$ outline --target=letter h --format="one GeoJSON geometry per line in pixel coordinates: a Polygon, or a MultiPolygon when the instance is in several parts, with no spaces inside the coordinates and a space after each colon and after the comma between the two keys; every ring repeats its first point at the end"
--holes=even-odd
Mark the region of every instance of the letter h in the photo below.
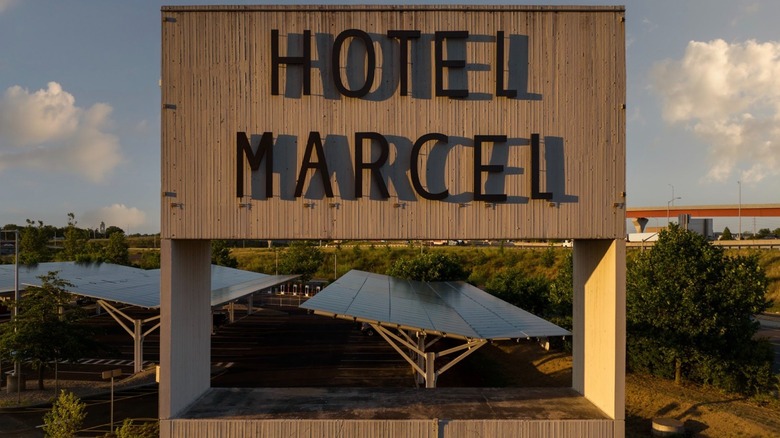
{"type": "Polygon", "coordinates": [[[279,33],[278,29],[271,29],[271,54],[272,58],[271,81],[271,89],[272,95],[279,95],[279,72],[280,64],[292,65],[291,64],[301,65],[303,69],[303,95],[310,95],[311,81],[310,75],[311,67],[311,30],[303,30],[303,52],[302,56],[279,56],[279,33]]]}

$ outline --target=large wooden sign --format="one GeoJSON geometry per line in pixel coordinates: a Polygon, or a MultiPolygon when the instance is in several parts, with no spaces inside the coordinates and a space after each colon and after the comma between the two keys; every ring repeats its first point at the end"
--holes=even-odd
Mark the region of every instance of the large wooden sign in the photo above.
{"type": "Polygon", "coordinates": [[[164,7],[162,17],[162,230],[164,238],[187,239],[236,238],[281,239],[422,239],[617,238],[625,235],[625,54],[623,10],[617,7],[319,6],[298,7],[256,6],[248,7],[164,7]]]}

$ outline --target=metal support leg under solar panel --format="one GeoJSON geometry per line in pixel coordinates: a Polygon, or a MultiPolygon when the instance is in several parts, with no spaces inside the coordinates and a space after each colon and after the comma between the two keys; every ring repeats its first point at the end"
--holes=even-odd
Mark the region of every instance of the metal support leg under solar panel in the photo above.
{"type": "Polygon", "coordinates": [[[159,315],[144,319],[136,319],[132,318],[104,300],[97,300],[97,304],[107,312],[134,340],[134,373],[142,372],[143,366],[143,342],[145,337],[160,327],[160,317],[159,315]],[[144,332],[143,329],[143,324],[157,320],[157,323],[144,332]],[[132,330],[128,324],[119,318],[121,317],[133,324],[132,330]]]}
{"type": "Polygon", "coordinates": [[[401,330],[396,333],[387,328],[375,323],[369,325],[386,340],[412,367],[415,373],[415,381],[419,384],[424,382],[426,388],[435,388],[438,377],[465,358],[487,343],[486,339],[465,339],[463,344],[449,349],[437,352],[425,351],[442,337],[436,336],[432,341],[426,343],[426,332],[416,332],[416,340],[412,339],[407,333],[401,330]],[[459,352],[461,353],[437,371],[435,363],[437,358],[459,352]]]}

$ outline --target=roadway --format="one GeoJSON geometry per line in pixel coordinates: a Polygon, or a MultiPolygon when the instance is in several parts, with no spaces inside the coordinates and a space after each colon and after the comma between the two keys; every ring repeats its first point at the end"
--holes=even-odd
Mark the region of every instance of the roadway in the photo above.
{"type": "MultiPolygon", "coordinates": [[[[156,420],[158,413],[158,393],[156,384],[154,385],[114,392],[114,415],[115,421],[114,428],[121,426],[123,419],[128,418],[156,420]]],[[[50,410],[50,406],[34,406],[30,407],[10,408],[0,408],[0,437],[21,438],[44,437],[42,417],[50,410]]],[[[90,437],[103,436],[110,431],[111,401],[109,392],[92,396],[83,397],[82,401],[86,404],[87,413],[82,430],[75,436],[80,437],[90,437]]],[[[134,423],[139,424],[140,419],[134,423]]]]}
{"type": "Polygon", "coordinates": [[[775,374],[780,374],[780,314],[763,314],[757,318],[761,324],[761,329],[757,332],[756,337],[766,337],[773,346],[774,350],[774,363],[773,370],[775,374]]]}

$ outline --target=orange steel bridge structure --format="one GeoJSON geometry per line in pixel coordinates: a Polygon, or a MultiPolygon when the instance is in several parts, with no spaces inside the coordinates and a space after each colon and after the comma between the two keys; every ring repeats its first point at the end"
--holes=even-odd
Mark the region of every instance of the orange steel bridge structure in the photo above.
{"type": "Polygon", "coordinates": [[[741,217],[780,217],[780,204],[742,204],[740,205],[713,205],[691,206],[673,206],[673,205],[658,207],[630,207],[626,209],[626,217],[631,219],[638,232],[643,232],[649,218],[653,218],[676,217],[681,214],[687,214],[693,217],[730,217],[734,218],[741,217]]]}

